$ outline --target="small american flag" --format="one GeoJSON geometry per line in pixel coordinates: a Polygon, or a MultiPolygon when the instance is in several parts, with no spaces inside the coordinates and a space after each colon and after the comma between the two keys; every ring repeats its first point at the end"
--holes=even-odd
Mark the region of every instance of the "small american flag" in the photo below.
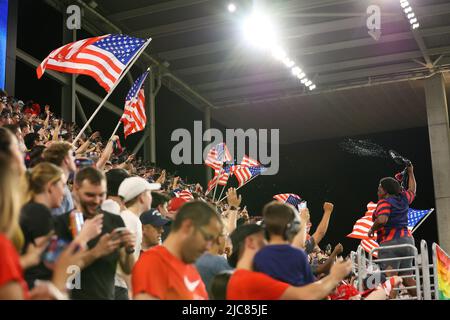
{"type": "Polygon", "coordinates": [[[245,154],[241,162],[241,167],[253,167],[262,165],[258,162],[259,161],[253,159],[246,155],[245,154]]]}
{"type": "Polygon", "coordinates": [[[147,120],[145,112],[145,96],[144,92],[143,85],[149,72],[148,70],[138,78],[135,82],[132,87],[129,91],[126,97],[124,112],[122,116],[121,120],[124,124],[124,133],[126,139],[128,135],[135,133],[144,129],[146,124],[147,120]]]}
{"type": "Polygon", "coordinates": [[[262,166],[257,166],[253,167],[241,167],[238,169],[233,171],[238,181],[239,185],[239,186],[243,186],[246,182],[255,177],[259,175],[266,170],[266,168],[262,166]]]}
{"type": "Polygon", "coordinates": [[[225,144],[226,143],[220,143],[216,145],[217,146],[211,148],[205,160],[205,164],[210,167],[216,171],[220,171],[222,168],[224,162],[231,161],[232,159],[228,149],[225,144]]]}
{"type": "Polygon", "coordinates": [[[209,194],[215,187],[218,183],[218,175],[216,174],[208,183],[208,185],[205,195],[209,194]]]}
{"type": "Polygon", "coordinates": [[[286,194],[278,194],[273,197],[275,199],[283,203],[288,203],[292,205],[296,208],[298,208],[298,206],[302,201],[301,197],[295,194],[291,194],[290,193],[286,194]]]}
{"type": "Polygon", "coordinates": [[[51,52],[42,62],[37,69],[37,75],[40,80],[46,69],[50,69],[62,72],[74,74],[82,74],[93,77],[108,93],[111,90],[128,64],[144,45],[148,41],[145,39],[137,38],[124,35],[113,34],[90,38],[67,44],[51,52]]]}
{"type": "Polygon", "coordinates": [[[418,210],[410,208],[409,207],[408,214],[408,227],[410,230],[414,229],[414,228],[423,218],[429,214],[434,211],[434,208],[426,210],[418,210]]]}
{"type": "Polygon", "coordinates": [[[194,199],[194,197],[190,191],[188,190],[181,190],[183,191],[177,192],[176,191],[175,196],[183,199],[189,201],[194,199]]]}

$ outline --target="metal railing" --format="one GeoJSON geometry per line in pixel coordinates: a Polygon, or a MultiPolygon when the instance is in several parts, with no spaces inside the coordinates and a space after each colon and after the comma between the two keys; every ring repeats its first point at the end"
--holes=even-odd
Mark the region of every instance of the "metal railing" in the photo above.
{"type": "MultiPolygon", "coordinates": [[[[368,270],[372,268],[372,266],[381,262],[398,261],[409,259],[413,259],[413,266],[410,268],[403,268],[384,270],[378,272],[385,274],[392,272],[397,272],[413,271],[413,273],[408,275],[401,275],[401,279],[414,278],[417,284],[413,286],[403,286],[399,288],[394,288],[395,291],[401,291],[411,289],[416,289],[416,296],[406,298],[409,300],[439,300],[436,255],[436,244],[433,242],[432,251],[432,264],[430,264],[429,257],[429,250],[426,240],[421,240],[420,245],[420,254],[416,247],[408,244],[380,247],[372,249],[368,254],[370,256],[367,258],[366,253],[363,247],[359,246],[356,252],[351,252],[352,270],[357,277],[358,281],[358,291],[364,291],[363,282],[364,278],[369,274],[368,270]],[[379,259],[374,260],[373,254],[380,251],[397,249],[400,248],[411,248],[414,255],[403,257],[379,259]]],[[[405,298],[398,296],[397,300],[404,300],[405,298]]],[[[387,280],[390,278],[386,276],[387,280]]]]}

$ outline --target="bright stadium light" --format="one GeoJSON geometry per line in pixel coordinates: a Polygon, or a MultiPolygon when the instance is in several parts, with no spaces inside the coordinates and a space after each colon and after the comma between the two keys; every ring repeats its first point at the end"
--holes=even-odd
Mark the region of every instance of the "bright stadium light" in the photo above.
{"type": "Polygon", "coordinates": [[[302,70],[298,67],[296,66],[291,69],[293,75],[296,76],[298,76],[301,72],[302,74],[302,70]]]}
{"type": "Polygon", "coordinates": [[[409,2],[410,1],[404,0],[400,0],[400,5],[402,8],[407,19],[408,19],[411,26],[413,30],[419,27],[418,19],[414,12],[412,7],[409,2]]]}
{"type": "Polygon", "coordinates": [[[314,84],[310,86],[309,85],[309,90],[311,90],[311,91],[315,89],[316,89],[316,85],[314,84]]]}
{"type": "Polygon", "coordinates": [[[282,62],[284,63],[287,68],[290,68],[294,66],[295,64],[295,62],[286,57],[282,62]]]}
{"type": "Polygon", "coordinates": [[[227,8],[229,9],[227,10],[231,13],[234,13],[235,12],[237,8],[235,4],[233,3],[229,3],[227,8]]]}
{"type": "Polygon", "coordinates": [[[269,18],[265,15],[259,12],[254,11],[244,22],[244,34],[246,39],[252,44],[258,47],[266,48],[270,48],[274,46],[276,42],[276,38],[274,29],[272,24],[269,18]]]}
{"type": "Polygon", "coordinates": [[[305,78],[301,80],[301,83],[304,84],[309,81],[308,78],[305,78]]]}
{"type": "Polygon", "coordinates": [[[287,56],[286,52],[281,48],[277,46],[272,50],[272,55],[275,59],[279,61],[283,61],[287,56]]]}
{"type": "Polygon", "coordinates": [[[303,72],[299,74],[298,73],[297,77],[300,81],[301,80],[307,75],[303,72]]]}

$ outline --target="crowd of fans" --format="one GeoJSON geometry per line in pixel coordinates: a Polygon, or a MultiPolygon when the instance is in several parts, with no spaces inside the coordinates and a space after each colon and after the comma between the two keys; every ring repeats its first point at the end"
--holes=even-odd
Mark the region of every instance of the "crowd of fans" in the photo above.
{"type": "Polygon", "coordinates": [[[365,284],[365,292],[358,292],[350,260],[342,258],[343,248],[341,244],[323,249],[319,246],[327,231],[333,210],[333,203],[325,203],[322,221],[312,233],[308,208],[297,211],[293,206],[274,201],[265,206],[259,219],[248,213],[241,197],[234,188],[228,189],[226,201],[216,203],[204,193],[201,184],[191,184],[135,157],[122,147],[118,135],[104,141],[98,131],[81,137],[74,146],[72,142],[79,131],[77,125],[55,118],[50,107],[31,102],[24,103],[0,91],[0,299],[262,299],[371,299],[384,300],[395,294],[392,289],[401,285],[402,279],[394,275],[382,283],[372,286],[365,284]],[[178,191],[189,190],[192,195],[191,201],[179,196],[178,191]]]}

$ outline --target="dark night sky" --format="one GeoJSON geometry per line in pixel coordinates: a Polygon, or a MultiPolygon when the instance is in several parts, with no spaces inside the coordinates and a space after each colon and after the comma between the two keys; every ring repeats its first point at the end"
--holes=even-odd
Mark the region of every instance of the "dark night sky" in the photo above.
{"type": "MultiPolygon", "coordinates": [[[[400,168],[387,159],[358,157],[343,151],[338,145],[344,138],[317,141],[291,145],[281,145],[280,150],[280,170],[277,176],[260,176],[241,190],[250,214],[259,215],[262,206],[278,193],[297,193],[307,200],[313,223],[316,227],[321,218],[323,201],[329,201],[336,204],[327,236],[322,243],[323,248],[327,243],[335,244],[340,241],[348,251],[357,247],[358,240],[345,238],[346,234],[350,233],[354,222],[365,213],[367,202],[377,200],[376,194],[379,178],[395,174],[400,168]]],[[[191,165],[175,166],[170,161],[170,152],[175,143],[170,141],[170,133],[177,128],[193,128],[193,120],[202,120],[203,114],[163,86],[156,99],[157,161],[160,166],[176,173],[190,182],[200,182],[204,184],[205,174],[204,165],[191,165]]],[[[368,139],[389,149],[394,149],[409,158],[414,163],[418,185],[417,198],[413,204],[412,208],[423,209],[435,207],[429,143],[427,128],[416,128],[407,130],[362,136],[357,139],[368,139]]],[[[19,6],[18,47],[41,60],[52,50],[62,45],[62,16],[41,1],[21,0],[19,6]]],[[[47,103],[53,106],[55,113],[60,113],[60,84],[46,76],[38,81],[34,70],[18,60],[16,67],[16,96],[24,100],[32,99],[41,104],[47,103]]],[[[101,111],[92,124],[93,129],[102,131],[104,137],[109,137],[119,118],[108,111],[101,111]]],[[[416,240],[425,239],[430,243],[437,240],[436,217],[434,212],[428,219],[415,233],[416,240]]],[[[109,100],[118,106],[122,106],[129,84],[124,81],[109,100]]],[[[91,79],[81,75],[77,81],[102,97],[106,93],[91,79]]],[[[87,117],[97,108],[95,104],[80,96],[87,117]]],[[[140,137],[139,132],[127,140],[124,144],[131,149],[140,137]]],[[[212,126],[220,129],[224,128],[213,121],[212,126]]],[[[81,33],[79,39],[90,35],[81,33]]],[[[139,71],[134,70],[133,74],[135,78],[139,71]]]]}

